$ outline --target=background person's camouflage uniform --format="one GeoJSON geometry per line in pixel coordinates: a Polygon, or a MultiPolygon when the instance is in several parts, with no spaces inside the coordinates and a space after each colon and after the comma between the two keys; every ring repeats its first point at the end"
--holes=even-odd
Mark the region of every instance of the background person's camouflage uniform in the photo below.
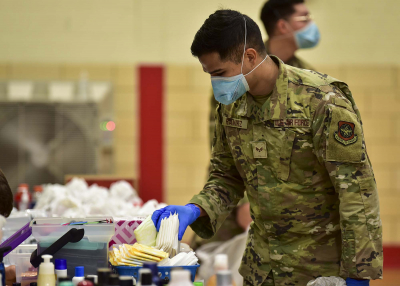
{"type": "MultiPolygon", "coordinates": [[[[195,249],[205,244],[212,242],[226,241],[230,239],[239,234],[243,233],[243,228],[238,224],[236,216],[236,209],[234,209],[228,216],[215,235],[210,239],[203,239],[195,234],[191,242],[190,246],[195,249]]],[[[210,126],[209,128],[210,148],[212,148],[212,139],[214,138],[215,122],[216,108],[218,103],[215,99],[214,95],[211,93],[210,102],[210,126]]],[[[304,69],[315,70],[312,66],[295,56],[294,56],[285,64],[295,67],[304,69]]],[[[247,195],[238,203],[238,207],[239,207],[248,202],[247,195]]],[[[265,44],[268,53],[269,55],[268,44],[268,40],[265,44]]]]}
{"type": "Polygon", "coordinates": [[[190,226],[202,238],[210,238],[218,229],[243,196],[246,189],[251,208],[252,223],[240,271],[247,285],[306,285],[308,281],[318,276],[337,276],[354,278],[377,279],[382,277],[382,232],[377,191],[371,164],[366,151],[360,114],[346,84],[324,74],[295,68],[285,65],[276,58],[272,57],[279,66],[279,76],[272,94],[261,108],[248,93],[229,106],[218,105],[215,136],[213,142],[210,177],[204,189],[189,202],[202,207],[209,215],[198,219],[190,226]]]}

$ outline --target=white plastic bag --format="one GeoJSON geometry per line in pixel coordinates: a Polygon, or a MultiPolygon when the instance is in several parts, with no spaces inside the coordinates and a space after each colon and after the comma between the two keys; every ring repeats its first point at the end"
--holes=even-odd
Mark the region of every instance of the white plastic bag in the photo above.
{"type": "Polygon", "coordinates": [[[316,279],[312,280],[307,283],[307,286],[346,286],[346,281],[339,277],[331,276],[329,277],[319,277],[316,279]]]}
{"type": "Polygon", "coordinates": [[[218,254],[227,254],[229,263],[229,269],[232,273],[232,277],[237,286],[243,286],[243,278],[238,271],[240,266],[243,254],[246,247],[246,243],[248,231],[246,231],[225,242],[215,242],[206,244],[197,249],[196,254],[201,261],[202,262],[198,272],[200,279],[208,280],[212,276],[214,272],[214,257],[218,254]]]}

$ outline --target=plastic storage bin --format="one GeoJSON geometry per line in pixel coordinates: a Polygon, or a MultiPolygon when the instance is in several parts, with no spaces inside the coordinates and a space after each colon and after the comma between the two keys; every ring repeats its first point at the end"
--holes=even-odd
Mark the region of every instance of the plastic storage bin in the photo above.
{"type": "Polygon", "coordinates": [[[31,274],[28,276],[31,276],[34,271],[37,271],[33,267],[30,262],[30,258],[33,251],[36,250],[37,246],[36,244],[28,244],[24,245],[20,245],[6,256],[11,265],[16,265],[16,282],[24,283],[28,284],[37,278],[31,277],[26,277],[25,273],[26,274],[31,274]]]}
{"type": "MultiPolygon", "coordinates": [[[[159,273],[158,274],[160,278],[164,280],[166,284],[170,282],[171,276],[171,271],[176,268],[178,268],[188,270],[191,272],[191,278],[193,283],[195,279],[196,272],[200,264],[195,264],[197,265],[189,266],[159,266],[158,269],[159,273]]],[[[119,275],[126,276],[133,276],[138,282],[139,276],[139,270],[143,267],[121,266],[113,266],[113,270],[119,275]]]]}
{"type": "Polygon", "coordinates": [[[73,229],[84,230],[83,238],[79,241],[74,243],[70,242],[54,253],[50,253],[54,259],[67,259],[67,271],[69,276],[73,277],[76,266],[85,266],[85,275],[97,274],[97,268],[108,267],[108,245],[110,238],[114,235],[115,227],[112,217],[92,217],[90,218],[51,218],[37,219],[32,221],[32,233],[38,242],[37,256],[39,256],[68,232],[73,229]],[[107,223],[89,224],[78,225],[70,224],[72,222],[84,222],[91,222],[108,221],[107,223]]]}

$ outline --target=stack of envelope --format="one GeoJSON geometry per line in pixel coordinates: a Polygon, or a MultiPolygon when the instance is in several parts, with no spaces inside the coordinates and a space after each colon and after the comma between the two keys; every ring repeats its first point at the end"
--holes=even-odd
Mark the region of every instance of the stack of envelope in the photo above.
{"type": "Polygon", "coordinates": [[[162,219],[158,235],[157,235],[155,248],[156,248],[165,252],[168,253],[170,258],[174,257],[175,255],[179,253],[179,243],[178,239],[179,221],[178,214],[176,213],[172,215],[167,218],[162,219]]]}
{"type": "Polygon", "coordinates": [[[150,247],[136,243],[133,245],[124,244],[119,246],[119,249],[115,246],[112,251],[109,252],[109,259],[110,263],[114,266],[119,266],[123,265],[128,266],[141,266],[145,262],[159,262],[169,257],[169,254],[163,251],[150,247]]]}

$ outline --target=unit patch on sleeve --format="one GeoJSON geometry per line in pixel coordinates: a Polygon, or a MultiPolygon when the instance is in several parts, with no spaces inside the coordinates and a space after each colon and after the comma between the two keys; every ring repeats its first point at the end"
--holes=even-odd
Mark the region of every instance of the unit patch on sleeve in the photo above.
{"type": "Polygon", "coordinates": [[[274,127],[310,127],[311,125],[311,123],[309,119],[294,118],[292,119],[286,119],[274,120],[274,127]]]}
{"type": "Polygon", "coordinates": [[[357,141],[358,137],[355,133],[354,128],[355,128],[355,124],[350,122],[343,121],[339,121],[338,124],[338,130],[334,134],[335,139],[341,143],[346,146],[354,143],[357,141]]]}
{"type": "Polygon", "coordinates": [[[247,129],[248,121],[246,120],[241,119],[229,118],[224,116],[223,119],[222,125],[232,127],[244,129],[247,129]]]}

